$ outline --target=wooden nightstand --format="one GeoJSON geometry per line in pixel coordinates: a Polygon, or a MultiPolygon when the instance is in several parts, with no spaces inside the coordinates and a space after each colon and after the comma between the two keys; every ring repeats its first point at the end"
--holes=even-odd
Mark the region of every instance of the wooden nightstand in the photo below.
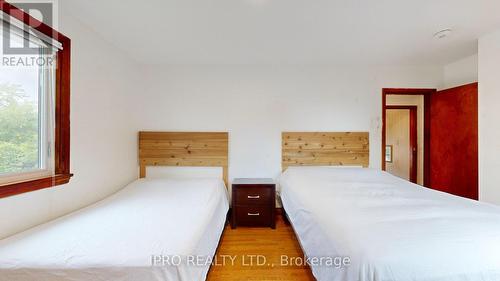
{"type": "Polygon", "coordinates": [[[236,228],[238,226],[249,226],[254,227],[259,226],[275,228],[275,204],[276,190],[274,181],[271,179],[260,179],[254,178],[250,179],[238,178],[232,182],[232,215],[231,224],[232,228],[236,228]]]}

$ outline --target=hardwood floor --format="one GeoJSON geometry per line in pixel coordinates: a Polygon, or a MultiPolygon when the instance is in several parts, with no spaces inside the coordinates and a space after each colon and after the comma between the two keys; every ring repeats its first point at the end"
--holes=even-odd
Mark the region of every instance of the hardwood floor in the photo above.
{"type": "Polygon", "coordinates": [[[294,260],[295,265],[286,265],[282,260],[282,256],[286,257],[283,261],[290,263],[291,258],[303,258],[302,251],[291,226],[285,224],[281,216],[277,215],[276,229],[266,228],[249,228],[239,227],[233,230],[227,225],[222,238],[215,259],[214,264],[211,268],[207,278],[208,281],[231,280],[250,280],[261,281],[268,280],[309,281],[315,280],[308,266],[303,264],[298,260],[294,260]]]}

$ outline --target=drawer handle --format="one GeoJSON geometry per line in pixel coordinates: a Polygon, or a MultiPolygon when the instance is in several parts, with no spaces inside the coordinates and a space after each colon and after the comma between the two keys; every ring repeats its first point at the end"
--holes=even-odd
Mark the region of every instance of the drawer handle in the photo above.
{"type": "Polygon", "coordinates": [[[258,195],[255,196],[249,195],[246,197],[249,199],[260,199],[260,196],[258,195]]]}
{"type": "Polygon", "coordinates": [[[248,216],[260,216],[260,213],[247,213],[248,216]]]}

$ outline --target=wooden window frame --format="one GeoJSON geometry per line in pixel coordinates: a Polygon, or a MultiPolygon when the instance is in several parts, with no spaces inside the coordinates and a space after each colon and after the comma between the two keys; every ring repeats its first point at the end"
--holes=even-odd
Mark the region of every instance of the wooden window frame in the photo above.
{"type": "Polygon", "coordinates": [[[71,52],[71,40],[51,27],[39,21],[23,11],[8,3],[4,0],[0,0],[0,10],[12,17],[37,30],[62,44],[62,50],[58,51],[57,56],[57,64],[55,73],[56,79],[56,85],[55,94],[56,98],[55,105],[55,120],[54,175],[46,177],[26,180],[19,182],[0,185],[0,198],[11,196],[64,184],[68,183],[70,179],[73,175],[70,171],[70,74],[71,52]]]}

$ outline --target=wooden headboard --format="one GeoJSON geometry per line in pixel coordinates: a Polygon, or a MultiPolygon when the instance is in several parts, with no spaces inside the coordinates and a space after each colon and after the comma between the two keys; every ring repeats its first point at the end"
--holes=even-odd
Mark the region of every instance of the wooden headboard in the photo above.
{"type": "Polygon", "coordinates": [[[228,132],[139,132],[139,152],[140,178],[146,177],[146,166],[184,166],[207,167],[223,167],[223,179],[227,187],[228,181],[228,132]]]}
{"type": "Polygon", "coordinates": [[[286,170],[290,166],[338,166],[347,165],[369,167],[369,132],[282,132],[282,171],[286,170]]]}

